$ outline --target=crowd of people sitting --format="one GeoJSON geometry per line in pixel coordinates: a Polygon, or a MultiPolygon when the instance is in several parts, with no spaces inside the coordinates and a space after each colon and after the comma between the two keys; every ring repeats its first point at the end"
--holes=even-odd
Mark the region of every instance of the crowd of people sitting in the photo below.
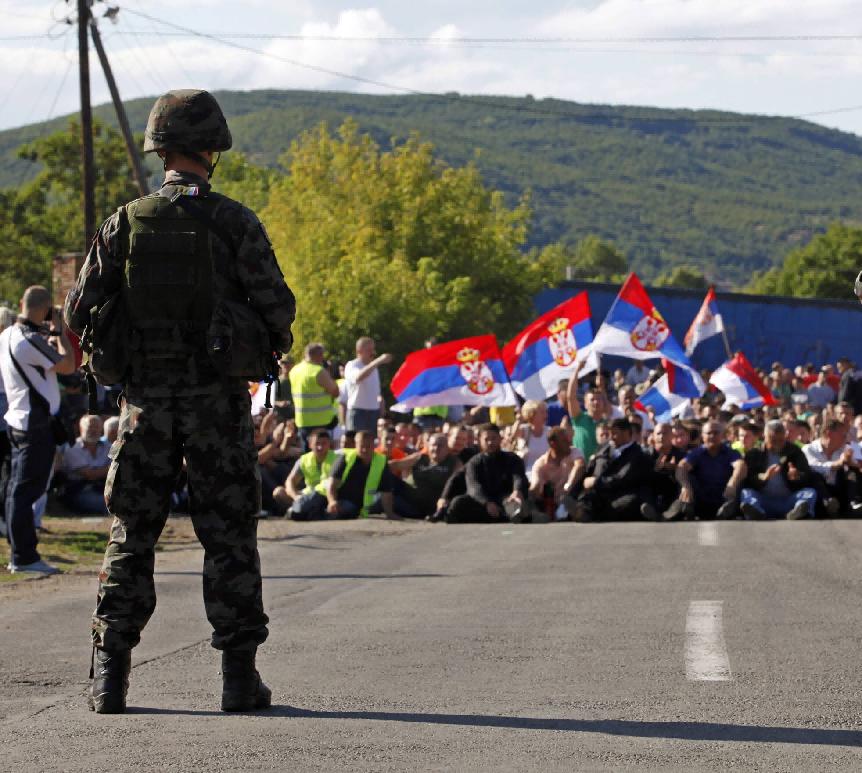
{"type": "MultiPolygon", "coordinates": [[[[289,397],[256,418],[265,514],[302,520],[364,517],[373,514],[447,522],[648,520],[802,518],[862,514],[862,489],[858,486],[862,458],[862,415],[857,417],[856,372],[852,362],[841,359],[836,373],[829,364],[818,370],[811,364],[791,371],[777,363],[761,375],[778,403],[744,411],[715,390],[691,402],[684,416],[667,423],[636,407],[637,399],[660,374],[637,362],[628,371],[600,372],[561,382],[554,400],[525,402],[519,408],[441,407],[421,410],[412,416],[387,412],[379,394],[375,427],[356,430],[350,416],[350,380],[329,373],[338,389],[325,425],[300,427],[302,398],[289,397]]],[[[285,385],[306,390],[324,380],[305,370],[306,386],[289,377],[295,365],[287,359],[282,364],[285,385]]],[[[314,361],[325,371],[322,345],[307,349],[305,362],[314,361]]],[[[372,344],[364,362],[377,364],[372,344]]]]}
{"type": "MultiPolygon", "coordinates": [[[[636,407],[637,399],[660,374],[641,363],[611,373],[602,371],[560,382],[555,398],[499,408],[436,406],[405,415],[386,411],[378,369],[392,360],[388,355],[377,356],[370,338],[357,342],[357,358],[340,368],[325,361],[323,345],[309,344],[300,363],[283,358],[275,405],[272,410],[254,408],[255,436],[262,487],[261,517],[284,517],[296,520],[345,519],[376,515],[451,523],[512,521],[535,523],[557,521],[802,518],[862,514],[862,488],[860,484],[862,424],[855,366],[844,358],[837,366],[785,368],[779,363],[761,375],[778,403],[743,411],[714,390],[692,401],[684,416],[665,423],[636,407]]],[[[82,514],[105,513],[103,490],[109,466],[109,449],[119,429],[115,397],[109,390],[102,395],[103,416],[88,416],[79,374],[63,377],[62,416],[74,440],[59,448],[49,491],[69,511],[82,514]]],[[[181,475],[171,501],[174,512],[183,513],[188,503],[184,480],[181,475]]]]}

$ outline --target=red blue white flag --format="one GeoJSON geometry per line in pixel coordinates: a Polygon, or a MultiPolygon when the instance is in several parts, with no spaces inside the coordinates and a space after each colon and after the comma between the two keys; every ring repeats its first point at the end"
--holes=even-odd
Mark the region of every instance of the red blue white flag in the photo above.
{"type": "Polygon", "coordinates": [[[683,414],[692,398],[700,397],[705,392],[705,385],[700,375],[692,369],[675,365],[669,361],[663,361],[666,373],[660,378],[645,392],[641,396],[635,404],[636,409],[646,412],[648,408],[652,408],[657,422],[667,422],[683,414]]]}
{"type": "Polygon", "coordinates": [[[593,342],[593,349],[599,353],[622,356],[638,360],[664,358],[678,365],[692,369],[691,362],[672,334],[667,323],[655,307],[636,274],[632,273],[628,276],[593,342]]]}
{"type": "Polygon", "coordinates": [[[580,371],[585,374],[596,368],[595,357],[592,353],[593,333],[587,292],[582,292],[574,297],[565,301],[544,314],[524,329],[503,348],[502,357],[515,391],[526,399],[543,400],[557,391],[560,380],[571,377],[581,361],[586,360],[588,365],[580,371]]]}
{"type": "Polygon", "coordinates": [[[775,405],[777,401],[746,357],[740,351],[733,358],[726,362],[711,375],[709,382],[723,393],[727,404],[734,404],[744,410],[763,405],[775,405]]]}
{"type": "Polygon", "coordinates": [[[403,412],[419,407],[447,405],[516,406],[517,401],[504,366],[496,337],[492,335],[484,335],[440,344],[414,352],[408,355],[391,382],[391,389],[397,400],[393,410],[403,412]]]}
{"type": "Polygon", "coordinates": [[[686,334],[684,340],[686,354],[690,357],[698,345],[705,340],[724,331],[724,327],[722,317],[718,310],[714,288],[710,287],[699,311],[686,334]]]}

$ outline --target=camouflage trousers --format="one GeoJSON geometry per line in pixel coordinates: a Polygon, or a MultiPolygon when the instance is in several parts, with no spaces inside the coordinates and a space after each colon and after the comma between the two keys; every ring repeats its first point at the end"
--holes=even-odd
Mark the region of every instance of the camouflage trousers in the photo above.
{"type": "Polygon", "coordinates": [[[260,485],[248,394],[195,397],[128,399],[121,415],[118,440],[113,444],[105,494],[108,510],[114,519],[99,579],[98,600],[92,627],[94,645],[108,650],[134,648],[157,603],[153,575],[156,544],[167,519],[171,495],[186,459],[192,526],[205,551],[203,567],[203,593],[207,617],[213,628],[212,645],[218,649],[249,649],[266,640],[268,619],[263,610],[260,562],[257,549],[256,518],[260,505],[260,485]]]}

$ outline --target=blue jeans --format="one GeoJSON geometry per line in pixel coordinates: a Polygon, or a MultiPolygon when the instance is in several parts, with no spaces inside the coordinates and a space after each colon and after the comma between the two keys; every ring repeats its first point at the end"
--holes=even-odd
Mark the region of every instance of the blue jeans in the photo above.
{"type": "Polygon", "coordinates": [[[314,520],[323,518],[326,514],[327,502],[327,498],[317,492],[312,492],[303,495],[294,501],[288,511],[288,516],[294,520],[314,520]]]}
{"type": "Polygon", "coordinates": [[[353,408],[348,410],[346,426],[347,430],[357,431],[367,431],[376,435],[377,429],[377,421],[380,417],[380,410],[372,410],[353,408]]]}
{"type": "Polygon", "coordinates": [[[107,510],[104,498],[104,483],[87,482],[83,485],[73,485],[63,498],[64,504],[78,514],[106,514],[107,510]]]}
{"type": "Polygon", "coordinates": [[[56,447],[50,424],[23,432],[9,428],[8,433],[11,446],[11,465],[5,507],[8,540],[11,547],[11,563],[18,566],[30,564],[40,560],[37,545],[38,541],[34,522],[33,505],[44,493],[48,484],[56,447]]]}
{"type": "Polygon", "coordinates": [[[785,497],[770,496],[750,488],[743,488],[741,494],[741,505],[753,505],[757,510],[767,517],[774,518],[785,518],[788,512],[801,502],[807,503],[809,516],[814,517],[817,495],[814,488],[803,488],[785,497]]]}

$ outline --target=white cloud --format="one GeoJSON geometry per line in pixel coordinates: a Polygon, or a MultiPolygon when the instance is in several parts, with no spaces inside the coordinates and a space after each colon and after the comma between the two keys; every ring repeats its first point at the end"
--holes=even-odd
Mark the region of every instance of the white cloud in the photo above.
{"type": "MultiPolygon", "coordinates": [[[[339,7],[338,0],[287,0],[276,5],[269,0],[188,0],[178,7],[175,0],[126,0],[128,10],[140,10],[180,25],[201,30],[298,34],[305,39],[241,39],[235,43],[261,50],[264,56],[196,38],[160,37],[150,33],[163,27],[122,11],[119,25],[102,24],[106,42],[124,97],[152,95],[170,87],[197,86],[213,89],[314,88],[400,93],[381,86],[340,77],[342,73],[420,91],[548,96],[585,102],[723,109],[791,115],[858,104],[857,85],[862,69],[862,42],[617,43],[537,45],[527,41],[511,46],[467,46],[458,40],[478,36],[603,38],[684,36],[834,34],[852,30],[847,21],[857,18],[857,0],[601,0],[544,13],[540,4],[525,23],[523,4],[498,0],[490,34],[473,5],[450,2],[423,7],[381,0],[372,8],[339,7]],[[434,38],[423,43],[394,44],[372,39],[400,35],[434,38]]],[[[63,41],[0,45],[0,98],[20,79],[0,121],[4,126],[42,119],[70,59],[63,57],[63,41]]],[[[27,18],[8,17],[23,29],[45,30],[52,6],[42,0],[0,0],[0,8],[27,18]]],[[[77,80],[73,71],[58,102],[57,111],[75,110],[77,80]]],[[[862,132],[862,111],[835,115],[834,124],[862,132]]],[[[93,100],[108,99],[94,58],[93,100]]],[[[69,31],[66,56],[74,56],[74,30],[69,31]]]]}

